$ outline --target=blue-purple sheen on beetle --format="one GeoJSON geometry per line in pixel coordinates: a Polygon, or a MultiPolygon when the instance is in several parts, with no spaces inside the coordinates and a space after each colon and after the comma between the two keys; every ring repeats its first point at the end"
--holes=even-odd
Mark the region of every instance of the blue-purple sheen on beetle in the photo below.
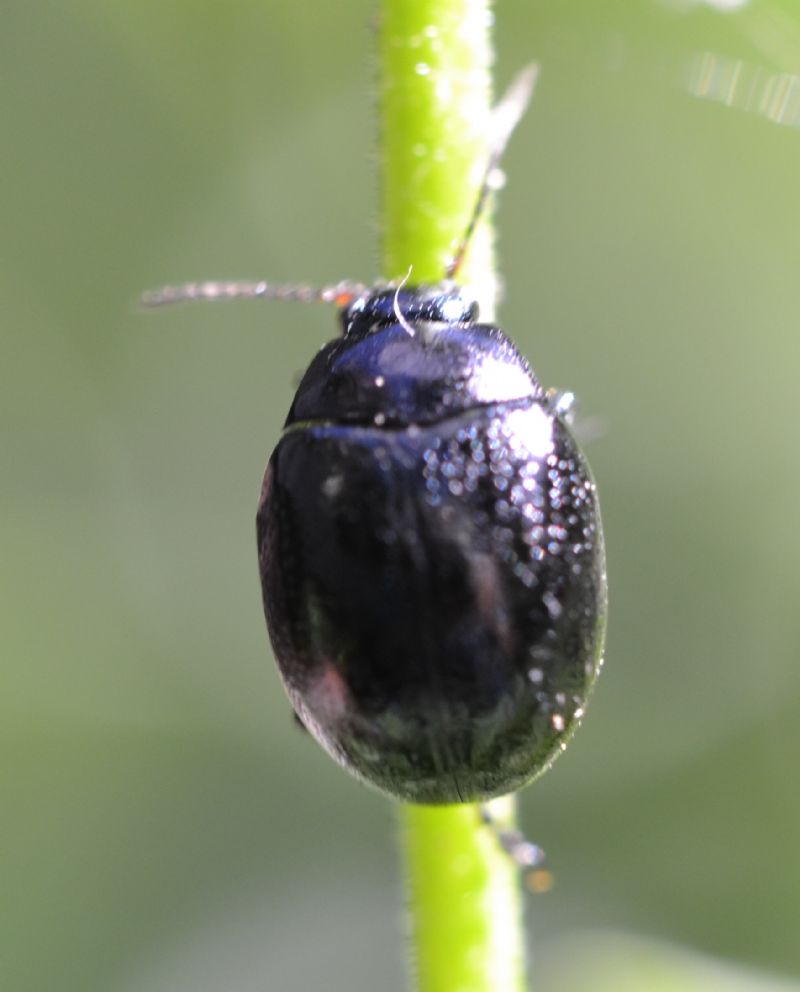
{"type": "MultiPolygon", "coordinates": [[[[362,780],[405,801],[434,804],[484,800],[514,791],[540,774],[565,746],[581,716],[602,661],[606,611],[606,581],[603,539],[594,481],[557,400],[542,388],[525,359],[499,328],[478,322],[477,305],[453,282],[485,206],[499,158],[532,93],[537,71],[531,66],[520,74],[496,108],[489,160],[472,218],[441,283],[428,286],[393,284],[371,288],[345,283],[323,289],[255,283],[191,283],[146,294],[148,306],[184,301],[254,298],[333,302],[338,304],[343,334],[317,353],[302,381],[265,474],[257,516],[258,554],[266,620],[281,676],[300,722],[338,762],[362,780]]],[[[525,864],[540,863],[541,851],[507,833],[505,844],[525,847],[525,864]]]]}
{"type": "Polygon", "coordinates": [[[363,780],[396,797],[419,804],[483,800],[516,790],[542,772],[567,743],[601,665],[606,606],[604,547],[594,483],[587,464],[568,427],[516,348],[498,328],[477,322],[477,307],[450,283],[437,286],[368,290],[341,308],[343,336],[323,347],[303,378],[266,471],[257,518],[259,563],[268,628],[283,680],[300,721],[338,762],[363,780]]]}

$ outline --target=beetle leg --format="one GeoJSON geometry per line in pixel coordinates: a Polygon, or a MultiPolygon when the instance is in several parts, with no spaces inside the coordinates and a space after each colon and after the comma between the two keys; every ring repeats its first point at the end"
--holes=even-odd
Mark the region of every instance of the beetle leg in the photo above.
{"type": "Polygon", "coordinates": [[[551,872],[544,867],[546,856],[542,848],[527,839],[519,830],[501,825],[493,814],[488,804],[482,804],[479,808],[482,823],[489,828],[502,848],[522,873],[526,886],[531,892],[540,893],[548,891],[552,886],[554,880],[551,872]]]}

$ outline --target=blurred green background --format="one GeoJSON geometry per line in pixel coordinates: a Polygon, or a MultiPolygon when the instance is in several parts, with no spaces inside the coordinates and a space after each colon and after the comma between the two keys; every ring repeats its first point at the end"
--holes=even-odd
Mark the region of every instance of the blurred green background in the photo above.
{"type": "MultiPolygon", "coordinates": [[[[0,785],[0,989],[8,992],[208,992],[403,989],[403,921],[392,804],[353,782],[295,728],[269,654],[255,566],[254,510],[264,464],[277,437],[298,374],[335,327],[333,312],[278,304],[193,307],[144,316],[134,306],[140,289],[193,278],[256,277],[317,282],[379,276],[372,0],[335,4],[194,0],[3,0],[0,40],[0,407],[2,414],[0,785]]],[[[542,63],[541,85],[506,159],[508,182],[497,211],[506,296],[501,319],[546,384],[574,389],[594,440],[588,449],[603,497],[612,595],[607,665],[583,728],[554,770],[520,797],[524,826],[548,851],[558,886],[530,904],[531,946],[544,989],[760,989],[758,974],[800,979],[800,689],[798,364],[800,360],[800,80],[800,40],[797,3],[753,0],[725,13],[701,2],[502,2],[496,12],[499,87],[533,57],[542,63]],[[707,51],[717,59],[707,99],[698,98],[697,65],[707,51]],[[753,81],[754,98],[735,88],[737,75],[753,81]]]]}

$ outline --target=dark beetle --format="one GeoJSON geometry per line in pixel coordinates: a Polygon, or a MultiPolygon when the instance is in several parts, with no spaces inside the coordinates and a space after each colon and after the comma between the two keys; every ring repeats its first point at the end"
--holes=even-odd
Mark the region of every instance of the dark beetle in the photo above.
{"type": "MultiPolygon", "coordinates": [[[[258,552],[265,611],[272,644],[288,694],[301,722],[342,766],[390,795],[419,804],[481,800],[511,792],[540,774],[567,744],[601,665],[606,609],[605,559],[594,481],[555,398],[541,388],[528,364],[499,328],[477,322],[477,307],[449,278],[436,286],[362,288],[346,284],[320,291],[255,283],[203,283],[165,289],[145,296],[151,306],[183,300],[259,297],[333,301],[339,304],[343,335],[320,350],[301,382],[264,479],[257,517],[258,552]]],[[[494,167],[531,93],[535,71],[523,72],[498,107],[495,142],[472,220],[446,275],[455,276],[489,193],[494,167]]],[[[541,856],[533,845],[524,845],[529,865],[541,856]]]]}
{"type": "Polygon", "coordinates": [[[267,623],[284,682],[300,720],[334,758],[360,778],[394,796],[417,803],[447,803],[485,799],[513,791],[543,771],[570,737],[600,667],[605,619],[605,561],[594,483],[586,462],[563,419],[516,348],[498,328],[476,322],[478,308],[452,285],[367,291],[340,309],[343,336],[323,347],[304,376],[265,474],[257,519],[259,561],[267,623]]]}

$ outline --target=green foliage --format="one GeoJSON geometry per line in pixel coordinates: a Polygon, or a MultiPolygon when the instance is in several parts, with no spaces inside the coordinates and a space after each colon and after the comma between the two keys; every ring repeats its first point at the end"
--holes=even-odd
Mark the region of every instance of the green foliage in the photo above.
{"type": "MultiPolygon", "coordinates": [[[[256,575],[253,522],[260,475],[293,395],[292,377],[336,330],[332,312],[285,305],[192,308],[144,317],[133,306],[141,289],[187,278],[260,277],[318,282],[379,276],[377,210],[374,0],[343,4],[9,0],[3,6],[0,106],[1,473],[0,500],[2,687],[0,694],[0,988],[18,992],[218,992],[403,989],[402,914],[389,803],[352,782],[294,728],[268,653],[256,575]]],[[[709,52],[774,73],[796,73],[797,3],[757,0],[725,15],[705,3],[562,0],[496,6],[498,91],[533,58],[543,67],[535,102],[509,148],[497,225],[506,292],[501,321],[546,383],[575,390],[602,494],[613,596],[606,666],[584,724],[554,771],[520,796],[522,824],[548,851],[557,887],[531,906],[536,992],[658,987],[645,976],[669,969],[675,988],[770,987],[761,971],[800,976],[797,909],[800,875],[798,664],[797,396],[800,228],[798,128],[688,92],[694,55],[709,52]],[[648,942],[615,943],[609,932],[640,932],[704,952],[702,961],[648,942]],[[580,953],[597,929],[614,956],[580,953]]],[[[385,275],[406,274],[400,258],[385,275]]]]}

